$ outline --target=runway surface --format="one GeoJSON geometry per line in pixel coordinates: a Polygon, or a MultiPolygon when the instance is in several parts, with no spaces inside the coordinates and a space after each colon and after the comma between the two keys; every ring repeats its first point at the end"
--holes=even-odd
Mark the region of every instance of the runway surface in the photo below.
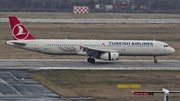
{"type": "Polygon", "coordinates": [[[65,69],[84,70],[180,70],[180,61],[176,60],[177,61],[171,60],[159,60],[158,63],[154,63],[153,60],[121,60],[112,62],[110,61],[106,61],[96,60],[96,63],[94,64],[89,63],[85,60],[46,60],[36,59],[28,60],[30,59],[25,60],[17,59],[14,60],[10,59],[1,59],[0,62],[0,69],[37,69],[65,69]]]}
{"type": "MultiPolygon", "coordinates": [[[[44,22],[59,23],[180,23],[180,19],[49,19],[51,18],[47,19],[43,19],[45,18],[39,19],[34,19],[30,18],[22,19],[24,18],[19,18],[21,22],[44,22]]],[[[8,18],[0,18],[0,22],[9,22],[8,18]]]]}

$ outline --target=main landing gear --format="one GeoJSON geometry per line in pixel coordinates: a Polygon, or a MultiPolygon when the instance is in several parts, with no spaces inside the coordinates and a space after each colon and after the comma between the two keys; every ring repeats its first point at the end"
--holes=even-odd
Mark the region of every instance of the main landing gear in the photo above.
{"type": "Polygon", "coordinates": [[[90,57],[86,60],[91,63],[95,63],[95,59],[90,57]]]}
{"type": "Polygon", "coordinates": [[[154,63],[155,63],[159,62],[156,60],[156,56],[154,56],[154,63]]]}

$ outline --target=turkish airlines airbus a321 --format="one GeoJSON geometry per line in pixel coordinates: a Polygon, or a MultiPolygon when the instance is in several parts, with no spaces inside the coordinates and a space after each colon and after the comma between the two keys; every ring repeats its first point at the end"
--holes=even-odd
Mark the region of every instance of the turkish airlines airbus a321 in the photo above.
{"type": "Polygon", "coordinates": [[[14,40],[6,41],[6,44],[20,48],[24,49],[41,53],[57,55],[82,55],[90,57],[86,60],[91,63],[95,63],[95,58],[98,59],[112,61],[118,60],[120,55],[121,56],[153,56],[154,58],[154,63],[157,63],[156,56],[162,56],[169,55],[175,52],[175,50],[166,43],[164,42],[152,40],[81,40],[61,39],[37,39],[33,37],[30,33],[23,25],[15,16],[9,16],[10,25],[11,27],[12,33],[14,40]]]}

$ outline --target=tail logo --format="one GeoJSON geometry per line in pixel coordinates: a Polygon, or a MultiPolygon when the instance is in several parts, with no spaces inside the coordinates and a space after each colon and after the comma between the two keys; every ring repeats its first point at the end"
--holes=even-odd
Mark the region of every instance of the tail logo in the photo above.
{"type": "Polygon", "coordinates": [[[13,28],[12,31],[12,35],[13,35],[15,39],[19,40],[23,40],[27,38],[29,34],[29,32],[28,31],[24,31],[25,28],[24,27],[21,23],[20,24],[16,24],[13,28]]]}

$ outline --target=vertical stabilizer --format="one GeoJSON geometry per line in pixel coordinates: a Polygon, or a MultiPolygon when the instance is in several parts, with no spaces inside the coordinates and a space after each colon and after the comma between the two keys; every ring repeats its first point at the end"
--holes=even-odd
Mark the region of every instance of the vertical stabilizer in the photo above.
{"type": "Polygon", "coordinates": [[[9,16],[9,20],[11,28],[12,33],[14,40],[30,40],[35,39],[24,26],[17,18],[18,17],[13,16],[9,16]]]}

